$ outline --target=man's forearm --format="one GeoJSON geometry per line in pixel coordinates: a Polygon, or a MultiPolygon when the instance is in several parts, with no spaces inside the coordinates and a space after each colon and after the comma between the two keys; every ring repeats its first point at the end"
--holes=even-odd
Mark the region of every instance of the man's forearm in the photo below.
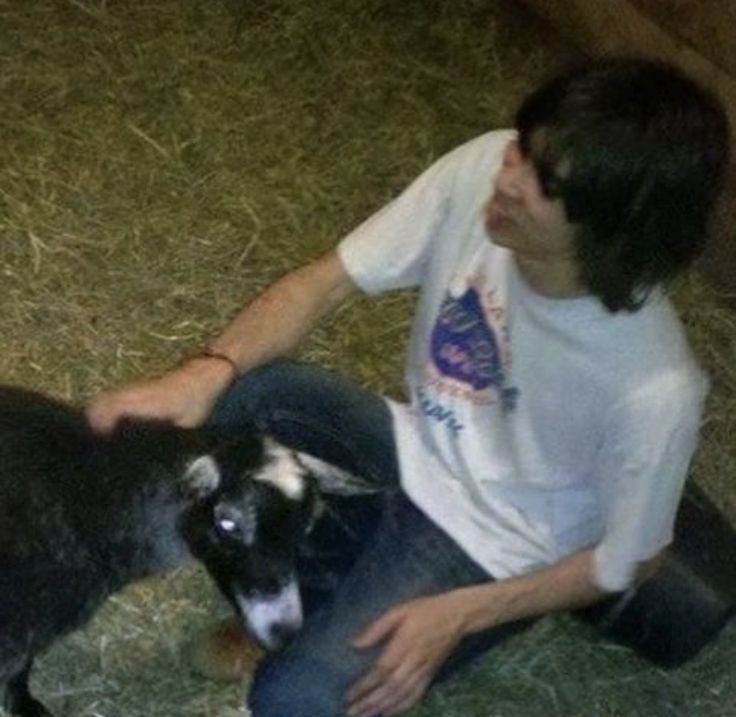
{"type": "Polygon", "coordinates": [[[456,591],[455,597],[464,616],[464,631],[468,634],[477,632],[506,623],[555,612],[580,608],[597,602],[608,594],[593,582],[593,550],[584,550],[568,557],[556,564],[525,575],[456,591]]]}
{"type": "Polygon", "coordinates": [[[87,410],[88,421],[94,429],[104,433],[111,431],[123,416],[171,421],[179,426],[200,426],[209,416],[218,397],[227,389],[236,375],[294,349],[319,319],[334,308],[352,292],[355,288],[336,253],[331,252],[320,259],[288,275],[271,286],[242,310],[219,337],[209,344],[209,356],[200,354],[158,378],[135,383],[121,389],[100,395],[87,410]],[[219,353],[224,360],[213,360],[212,353],[219,353]]]}
{"type": "Polygon", "coordinates": [[[216,340],[211,343],[211,348],[228,356],[237,363],[241,371],[246,371],[273,358],[283,355],[294,349],[306,336],[317,321],[339,305],[355,289],[335,252],[331,252],[322,258],[287,275],[270,286],[242,310],[216,340]]]}

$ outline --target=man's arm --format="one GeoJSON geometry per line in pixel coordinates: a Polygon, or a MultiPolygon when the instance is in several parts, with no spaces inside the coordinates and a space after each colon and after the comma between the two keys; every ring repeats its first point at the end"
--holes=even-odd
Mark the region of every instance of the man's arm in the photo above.
{"type": "Polygon", "coordinates": [[[332,251],[321,258],[294,271],[275,282],[243,309],[217,339],[211,343],[211,348],[228,356],[237,363],[242,373],[290,351],[297,347],[308,334],[318,320],[339,306],[355,289],[336,252],[332,251]]]}
{"type": "MultiPolygon", "coordinates": [[[[354,647],[362,649],[383,643],[382,652],[370,670],[349,690],[346,699],[348,717],[369,717],[394,715],[409,709],[420,700],[438,670],[464,637],[504,624],[554,612],[577,609],[592,604],[609,594],[597,586],[594,579],[594,550],[588,549],[574,554],[553,565],[526,575],[459,589],[435,596],[417,599],[399,605],[385,613],[365,629],[354,641],[354,647]]],[[[657,562],[658,557],[640,565],[637,577],[642,580],[650,574],[657,562]]]]}
{"type": "MultiPolygon", "coordinates": [[[[229,357],[242,373],[296,348],[321,317],[333,310],[354,291],[355,287],[334,250],[319,259],[288,274],[270,286],[244,308],[210,346],[211,350],[229,357]]],[[[183,426],[199,425],[206,419],[219,395],[227,388],[233,377],[234,369],[225,361],[203,357],[197,357],[156,379],[135,383],[99,396],[88,409],[87,414],[92,426],[101,431],[108,431],[124,416],[166,419],[183,426]]]]}

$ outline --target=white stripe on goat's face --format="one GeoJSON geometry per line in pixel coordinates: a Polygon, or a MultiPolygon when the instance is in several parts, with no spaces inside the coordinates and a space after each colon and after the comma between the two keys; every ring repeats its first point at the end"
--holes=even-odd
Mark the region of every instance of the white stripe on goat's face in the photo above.
{"type": "Polygon", "coordinates": [[[267,437],[264,441],[265,461],[263,468],[259,469],[254,476],[255,479],[272,485],[283,493],[287,498],[297,501],[301,500],[305,497],[306,487],[306,470],[296,457],[295,453],[267,437]]]}
{"type": "Polygon", "coordinates": [[[302,608],[297,581],[292,577],[282,588],[279,592],[271,594],[254,594],[247,597],[241,596],[236,596],[235,600],[245,622],[254,636],[266,649],[274,650],[280,647],[301,628],[303,620],[302,608]]]}

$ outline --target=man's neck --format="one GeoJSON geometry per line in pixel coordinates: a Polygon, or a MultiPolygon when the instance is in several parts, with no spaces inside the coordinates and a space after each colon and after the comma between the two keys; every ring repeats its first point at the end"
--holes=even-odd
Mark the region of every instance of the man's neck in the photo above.
{"type": "Polygon", "coordinates": [[[554,299],[566,299],[577,298],[590,293],[581,282],[577,263],[573,258],[550,261],[514,254],[515,264],[520,274],[531,290],[547,298],[554,299]]]}

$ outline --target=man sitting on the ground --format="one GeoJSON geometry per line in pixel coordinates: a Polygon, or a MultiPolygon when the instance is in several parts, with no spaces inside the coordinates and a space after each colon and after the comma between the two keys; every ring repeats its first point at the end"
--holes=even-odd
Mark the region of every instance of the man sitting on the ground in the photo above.
{"type": "Polygon", "coordinates": [[[315,531],[312,559],[305,558],[301,575],[307,616],[303,631],[282,651],[262,661],[248,699],[255,717],[366,717],[397,714],[418,702],[432,682],[541,614],[585,606],[634,585],[672,539],[673,520],[696,442],[707,385],[662,286],[692,263],[704,245],[708,216],[721,186],[728,153],[728,127],[720,104],[672,67],[646,60],[600,61],[546,83],[523,102],[512,130],[486,133],[442,157],[395,200],[360,226],[326,256],[282,278],[246,307],[211,345],[209,351],[162,376],[99,397],[88,411],[92,424],[105,431],[124,415],[160,417],[188,426],[208,421],[232,428],[249,421],[283,442],[351,470],[382,489],[380,495],[343,502],[348,531],[324,524],[315,531]],[[316,367],[274,360],[298,346],[317,320],[359,289],[372,294],[407,287],[421,289],[405,370],[410,405],[386,400],[316,367]]]}

